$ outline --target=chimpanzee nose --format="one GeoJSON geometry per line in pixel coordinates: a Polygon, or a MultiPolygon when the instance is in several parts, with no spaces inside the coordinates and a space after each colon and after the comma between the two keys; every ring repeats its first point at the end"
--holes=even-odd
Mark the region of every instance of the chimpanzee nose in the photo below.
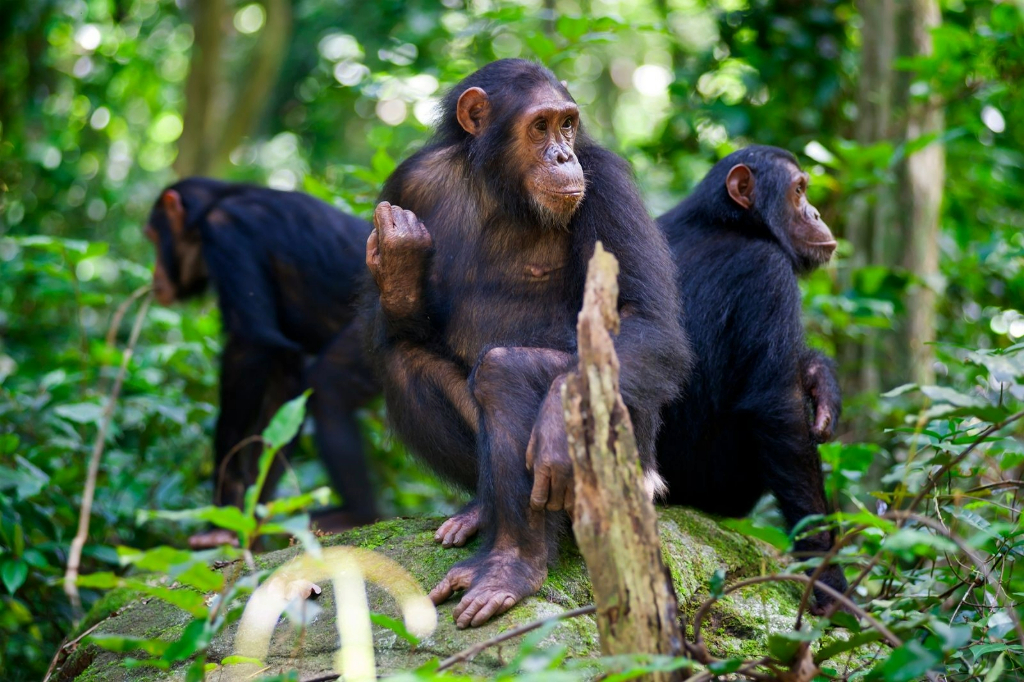
{"type": "Polygon", "coordinates": [[[555,159],[557,163],[561,164],[569,162],[573,156],[572,153],[560,147],[556,152],[555,159]]]}

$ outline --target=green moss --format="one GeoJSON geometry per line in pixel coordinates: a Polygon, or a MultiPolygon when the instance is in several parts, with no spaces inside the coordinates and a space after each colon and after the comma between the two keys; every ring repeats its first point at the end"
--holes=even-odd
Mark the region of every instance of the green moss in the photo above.
{"type": "MultiPolygon", "coordinates": [[[[707,596],[709,581],[716,570],[726,569],[730,581],[780,570],[781,558],[771,547],[719,526],[716,520],[688,510],[671,508],[660,511],[660,529],[664,556],[679,595],[681,613],[691,629],[693,616],[707,596]]],[[[381,674],[411,669],[435,657],[446,657],[475,643],[528,622],[593,602],[586,568],[572,543],[564,543],[550,568],[548,579],[538,594],[479,629],[457,630],[451,618],[457,598],[438,607],[438,629],[415,650],[385,628],[373,628],[378,669],[381,674]]],[[[764,655],[769,632],[791,628],[800,595],[799,585],[767,583],[725,597],[711,608],[702,632],[710,651],[719,657],[764,655]]],[[[440,519],[395,519],[321,539],[325,546],[349,545],[372,549],[404,565],[426,591],[440,580],[455,563],[476,553],[478,540],[463,548],[444,549],[432,540],[440,519]]],[[[322,612],[299,637],[291,626],[283,623],[276,629],[267,658],[273,669],[298,669],[302,678],[329,671],[338,639],[335,627],[333,587],[327,583],[318,601],[322,612]]],[[[135,600],[134,594],[111,594],[91,616],[91,622],[103,622],[98,631],[174,639],[191,617],[154,598],[127,609],[112,619],[106,615],[135,600]]],[[[544,644],[564,646],[571,657],[592,657],[600,651],[594,617],[583,617],[560,622],[544,644]]],[[[78,658],[88,676],[80,679],[109,680],[168,679],[173,673],[124,669],[117,654],[84,647],[76,655],[92,649],[94,659],[78,658]]],[[[458,672],[487,676],[504,663],[494,648],[459,666],[458,672]]],[[[207,659],[216,663],[231,653],[237,623],[232,623],[211,642],[207,659]]],[[[367,595],[371,610],[399,618],[398,608],[389,594],[371,584],[367,595]]],[[[260,569],[273,569],[301,552],[299,546],[257,556],[260,569]]],[[[513,640],[503,647],[506,658],[519,644],[513,640]]],[[[72,671],[70,661],[62,667],[72,671]]]]}

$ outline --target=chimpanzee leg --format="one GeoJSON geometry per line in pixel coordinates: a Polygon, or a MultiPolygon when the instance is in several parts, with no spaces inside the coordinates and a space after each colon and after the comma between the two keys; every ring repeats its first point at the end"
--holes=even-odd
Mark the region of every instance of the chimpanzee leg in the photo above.
{"type": "MultiPolygon", "coordinates": [[[[827,515],[829,511],[824,490],[821,459],[802,419],[794,418],[788,441],[778,436],[772,439],[771,447],[765,449],[764,471],[766,482],[776,499],[788,527],[793,528],[805,518],[812,515],[827,515]]],[[[826,554],[833,546],[834,534],[830,529],[810,534],[800,531],[805,536],[795,542],[795,552],[826,554]]],[[[819,579],[840,592],[846,591],[847,583],[841,567],[833,564],[823,572],[819,579]]],[[[819,590],[814,590],[819,611],[833,600],[819,590]]]]}
{"type": "Polygon", "coordinates": [[[228,455],[243,439],[254,434],[274,368],[274,354],[272,349],[247,343],[231,337],[225,346],[221,360],[220,391],[220,409],[217,421],[215,438],[214,503],[219,506],[242,506],[246,487],[254,481],[259,449],[258,444],[236,452],[228,460],[228,455]]]}
{"type": "Polygon", "coordinates": [[[412,452],[425,461],[438,476],[468,490],[475,489],[478,476],[476,434],[480,417],[477,405],[469,389],[466,371],[454,362],[421,347],[404,342],[380,351],[377,358],[388,410],[388,420],[412,452]]]}
{"type": "Polygon", "coordinates": [[[335,489],[342,498],[342,509],[316,515],[318,525],[325,530],[338,531],[374,521],[378,516],[374,493],[370,481],[361,435],[356,417],[356,410],[380,393],[380,388],[364,355],[362,347],[362,327],[354,321],[334,339],[308,369],[308,382],[313,390],[309,405],[315,424],[318,451],[335,489]]]}
{"type": "Polygon", "coordinates": [[[480,436],[480,474],[477,492],[485,544],[478,555],[456,565],[430,594],[435,603],[443,602],[457,590],[464,589],[466,593],[453,612],[458,627],[477,626],[508,609],[523,598],[537,592],[546,576],[550,551],[549,542],[557,543],[557,526],[566,515],[531,510],[529,503],[533,478],[525,466],[526,449],[541,406],[553,382],[573,366],[573,356],[560,351],[531,348],[496,348],[486,352],[475,368],[470,382],[482,415],[480,436]]]}
{"type": "MultiPolygon", "coordinates": [[[[303,378],[303,356],[296,352],[285,351],[279,352],[274,362],[265,396],[260,418],[252,433],[262,433],[279,410],[284,404],[300,395],[304,387],[303,378]]],[[[279,450],[272,463],[260,497],[261,502],[272,498],[285,468],[285,464],[290,458],[299,438],[299,434],[279,450]]],[[[254,483],[257,472],[254,462],[252,475],[254,479],[248,483],[254,483]]]]}

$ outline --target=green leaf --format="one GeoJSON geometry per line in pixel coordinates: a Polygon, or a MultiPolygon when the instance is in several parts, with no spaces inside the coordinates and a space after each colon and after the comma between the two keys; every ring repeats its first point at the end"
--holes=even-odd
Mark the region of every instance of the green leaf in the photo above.
{"type": "Polygon", "coordinates": [[[370,613],[370,619],[372,623],[389,630],[404,640],[414,648],[418,646],[420,641],[417,637],[408,631],[402,621],[383,614],[375,613],[370,613]]]}
{"type": "Polygon", "coordinates": [[[98,589],[115,589],[123,584],[122,579],[110,572],[100,572],[86,575],[80,575],[77,579],[77,586],[98,589]]]}
{"type": "Polygon", "coordinates": [[[296,398],[284,404],[274,416],[262,434],[263,438],[269,449],[278,450],[293,439],[301,427],[305,417],[305,406],[311,391],[309,389],[296,398]]]}
{"type": "Polygon", "coordinates": [[[164,660],[170,662],[182,661],[188,659],[197,651],[203,648],[209,643],[210,635],[208,631],[206,621],[202,619],[196,619],[187,625],[178,640],[172,643],[163,654],[164,660]]]}
{"type": "Polygon", "coordinates": [[[151,585],[140,580],[126,580],[124,584],[139,591],[162,600],[185,611],[197,618],[205,618],[208,613],[208,609],[205,604],[205,595],[186,588],[174,589],[159,585],[151,585]]]}
{"type": "Polygon", "coordinates": [[[251,664],[261,666],[265,666],[264,662],[259,659],[251,657],[236,655],[231,655],[226,657],[221,661],[221,665],[226,666],[245,664],[251,664]]]}
{"type": "Polygon", "coordinates": [[[867,644],[880,640],[882,636],[880,633],[874,630],[867,630],[854,635],[845,640],[838,640],[822,646],[814,656],[815,663],[820,663],[835,657],[843,653],[857,649],[867,644]]]}
{"type": "Polygon", "coordinates": [[[777,660],[782,663],[788,663],[792,660],[801,644],[816,641],[822,636],[822,631],[817,629],[780,632],[770,634],[768,640],[769,653],[777,660]]]}
{"type": "Polygon", "coordinates": [[[722,598],[724,591],[726,576],[726,571],[722,568],[717,568],[709,582],[710,592],[710,596],[717,598],[722,598]]]}
{"type": "Polygon", "coordinates": [[[104,649],[120,653],[127,653],[141,650],[155,656],[162,656],[170,644],[158,638],[149,639],[130,636],[101,633],[94,633],[87,638],[88,641],[104,649]]]}
{"type": "Polygon", "coordinates": [[[181,583],[192,587],[202,592],[216,592],[220,591],[224,583],[224,575],[220,572],[212,569],[204,563],[196,562],[185,571],[175,576],[176,580],[181,583]]]}
{"type": "Polygon", "coordinates": [[[911,641],[892,651],[887,660],[879,667],[886,682],[909,682],[921,678],[934,666],[939,662],[939,657],[916,641],[911,641]]]}
{"type": "Polygon", "coordinates": [[[1003,679],[1003,675],[1005,667],[1006,652],[1000,654],[990,671],[986,675],[983,682],[997,682],[1003,679]]]}
{"type": "Polygon", "coordinates": [[[709,670],[717,675],[722,675],[734,672],[744,665],[747,661],[742,657],[736,657],[713,662],[707,666],[709,670]]]}
{"type": "Polygon", "coordinates": [[[28,564],[20,559],[12,559],[5,562],[0,572],[3,582],[9,593],[13,594],[25,583],[28,573],[28,564]]]}
{"type": "Polygon", "coordinates": [[[750,518],[724,519],[720,524],[744,535],[762,540],[773,546],[780,551],[787,551],[791,546],[789,535],[776,527],[764,524],[750,518]]]}
{"type": "Polygon", "coordinates": [[[903,528],[887,538],[883,544],[886,549],[896,552],[908,552],[916,556],[933,556],[941,552],[957,552],[958,546],[948,538],[919,529],[903,528]]]}
{"type": "Polygon", "coordinates": [[[188,520],[209,522],[221,528],[238,532],[252,532],[256,526],[256,520],[246,515],[239,509],[233,506],[219,507],[210,506],[191,510],[173,511],[141,511],[139,515],[140,521],[156,518],[175,521],[188,520]]]}
{"type": "Polygon", "coordinates": [[[308,493],[287,497],[275,499],[265,505],[261,505],[258,509],[262,518],[268,518],[280,515],[288,515],[315,505],[323,506],[329,502],[331,491],[329,487],[323,486],[308,493]]]}

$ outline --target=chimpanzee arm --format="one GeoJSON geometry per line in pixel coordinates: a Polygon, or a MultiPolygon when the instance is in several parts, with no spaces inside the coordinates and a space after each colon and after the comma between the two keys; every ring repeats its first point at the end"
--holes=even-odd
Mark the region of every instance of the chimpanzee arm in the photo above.
{"type": "Polygon", "coordinates": [[[467,382],[468,370],[429,345],[432,329],[425,313],[424,282],[432,247],[430,235],[415,214],[381,201],[374,215],[375,228],[367,243],[366,263],[374,281],[367,293],[372,311],[372,320],[368,338],[369,352],[382,383],[391,422],[411,447],[428,460],[439,473],[468,487],[476,483],[474,441],[479,419],[478,409],[467,382]]]}
{"type": "Polygon", "coordinates": [[[825,443],[832,439],[838,426],[842,410],[842,401],[836,363],[820,351],[813,349],[806,349],[800,357],[800,371],[805,394],[811,404],[811,435],[817,443],[825,443]]]}
{"type": "MultiPolygon", "coordinates": [[[[766,485],[774,495],[788,527],[792,528],[807,516],[828,514],[829,510],[824,491],[822,465],[805,416],[801,363],[806,358],[801,320],[801,296],[789,262],[783,253],[766,244],[748,247],[736,256],[737,267],[749,266],[749,270],[736,269],[731,280],[736,288],[730,298],[729,325],[737,332],[731,354],[733,376],[741,380],[735,414],[736,427],[750,434],[756,448],[766,485]]],[[[827,552],[833,544],[833,532],[821,531],[796,540],[798,552],[827,552]]],[[[821,578],[841,592],[846,585],[841,569],[833,566],[821,578]]],[[[827,598],[816,594],[820,604],[827,598]]]]}
{"type": "MultiPolygon", "coordinates": [[[[202,237],[203,253],[210,276],[217,290],[223,325],[228,334],[237,336],[251,343],[301,352],[301,346],[288,338],[281,331],[278,316],[278,302],[272,276],[268,268],[266,248],[252,241],[253,226],[239,223],[232,211],[232,202],[247,199],[233,198],[221,203],[208,214],[202,237]]],[[[246,220],[252,221],[262,207],[249,204],[246,211],[246,220]]],[[[268,213],[259,224],[273,224],[274,216],[268,213]]]]}
{"type": "Polygon", "coordinates": [[[675,271],[666,240],[660,229],[649,216],[633,182],[629,168],[618,156],[604,150],[594,150],[579,158],[588,175],[587,193],[580,210],[584,211],[582,227],[590,231],[619,260],[619,305],[622,316],[620,331],[615,343],[621,366],[621,389],[625,403],[630,409],[642,454],[653,457],[653,441],[660,422],[659,408],[678,394],[691,365],[691,349],[680,324],[680,310],[675,271]]]}

